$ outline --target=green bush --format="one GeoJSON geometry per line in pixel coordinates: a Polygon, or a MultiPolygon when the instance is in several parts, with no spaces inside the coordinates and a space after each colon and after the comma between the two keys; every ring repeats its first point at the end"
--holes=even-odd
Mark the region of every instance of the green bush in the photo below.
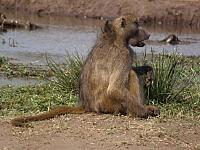
{"type": "Polygon", "coordinates": [[[83,63],[83,58],[79,55],[78,54],[72,55],[67,54],[65,61],[65,63],[60,65],[61,64],[57,64],[53,59],[49,58],[47,60],[48,65],[56,79],[52,81],[54,83],[64,91],[67,93],[71,93],[75,95],[77,95],[79,91],[79,78],[81,70],[83,63]]]}
{"type": "Polygon", "coordinates": [[[154,73],[153,85],[149,87],[145,88],[145,95],[148,100],[148,103],[153,104],[158,104],[162,106],[163,110],[167,112],[169,110],[173,112],[172,114],[176,114],[180,113],[185,114],[189,112],[193,115],[195,114],[200,115],[200,71],[200,57],[187,57],[176,53],[168,54],[164,52],[155,55],[152,51],[151,55],[144,54],[141,58],[137,60],[137,66],[141,65],[145,65],[147,64],[153,67],[154,73]]]}

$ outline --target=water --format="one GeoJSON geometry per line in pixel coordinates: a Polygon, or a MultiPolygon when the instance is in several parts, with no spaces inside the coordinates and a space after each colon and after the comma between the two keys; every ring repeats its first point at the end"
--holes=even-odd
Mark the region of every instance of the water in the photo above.
{"type": "Polygon", "coordinates": [[[86,30],[73,29],[63,26],[59,27],[53,26],[51,26],[46,29],[39,30],[33,31],[27,32],[29,31],[20,30],[10,31],[2,36],[1,36],[0,40],[4,40],[4,44],[0,43],[0,54],[4,56],[15,58],[25,63],[34,63],[34,62],[42,64],[45,60],[45,54],[55,57],[56,60],[61,59],[65,56],[67,52],[71,53],[75,52],[84,53],[88,51],[92,46],[95,42],[96,37],[97,33],[95,30],[85,29],[86,30]],[[12,41],[9,45],[9,40],[12,41]],[[13,44],[14,46],[10,45],[13,44]]]}
{"type": "Polygon", "coordinates": [[[2,35],[0,35],[0,55],[3,56],[15,58],[15,61],[19,62],[26,63],[44,64],[46,55],[53,57],[57,61],[62,61],[67,53],[72,53],[77,52],[84,55],[91,49],[95,42],[98,34],[97,32],[100,28],[101,21],[90,19],[81,19],[62,17],[52,17],[48,16],[44,17],[40,17],[32,15],[27,17],[26,14],[11,13],[7,13],[7,18],[13,18],[21,20],[25,22],[28,20],[32,22],[40,25],[45,28],[38,30],[33,31],[19,30],[10,30],[2,35]]]}
{"type": "Polygon", "coordinates": [[[150,42],[149,43],[145,48],[149,53],[152,48],[155,52],[160,52],[163,50],[170,52],[176,51],[183,54],[184,55],[191,56],[196,55],[194,56],[199,56],[200,54],[200,29],[193,29],[189,27],[176,28],[172,27],[162,27],[157,26],[156,28],[148,27],[147,29],[151,34],[150,40],[152,41],[156,41],[156,42],[150,42]],[[178,36],[178,37],[182,42],[182,44],[174,45],[166,44],[162,44],[158,42],[157,41],[164,39],[166,37],[171,34],[174,34],[178,36]]]}
{"type": "MultiPolygon", "coordinates": [[[[18,62],[29,63],[41,64],[45,64],[45,59],[46,55],[53,57],[57,61],[62,62],[67,52],[72,53],[77,52],[81,54],[86,55],[95,43],[96,40],[101,27],[104,21],[95,20],[89,19],[81,19],[65,17],[53,17],[49,16],[43,17],[36,16],[19,13],[7,12],[7,18],[13,18],[21,20],[25,22],[28,20],[34,23],[36,23],[44,27],[44,29],[37,30],[33,31],[19,30],[10,30],[2,35],[0,35],[0,55],[3,56],[15,58],[14,60],[18,62]]],[[[147,29],[151,34],[150,40],[156,41],[160,40],[164,38],[168,35],[172,33],[176,34],[180,40],[185,41],[190,44],[173,45],[149,43],[148,45],[142,48],[134,48],[139,54],[145,50],[148,52],[152,49],[156,52],[159,52],[163,50],[169,51],[173,51],[175,50],[185,55],[200,55],[200,30],[187,28],[181,28],[165,27],[159,26],[157,27],[147,27],[147,29]]]]}
{"type": "MultiPolygon", "coordinates": [[[[19,30],[10,30],[6,33],[0,35],[0,56],[4,56],[12,58],[15,58],[11,60],[18,63],[41,65],[46,65],[46,56],[54,57],[52,58],[58,62],[63,62],[64,58],[67,53],[73,53],[78,52],[79,54],[86,55],[90,51],[94,44],[101,30],[101,27],[105,21],[89,19],[72,18],[68,17],[50,16],[41,17],[33,15],[23,13],[13,12],[7,12],[7,18],[20,20],[26,22],[27,20],[40,25],[44,28],[35,31],[19,30]]],[[[192,29],[189,27],[171,27],[155,26],[153,27],[144,27],[151,33],[150,42],[145,47],[141,48],[133,48],[138,53],[142,53],[145,51],[150,52],[151,49],[158,53],[164,50],[171,52],[176,51],[181,53],[185,55],[193,55],[200,56],[200,29],[192,29]],[[181,41],[185,41],[180,45],[176,45],[162,44],[158,42],[167,36],[172,33],[176,34],[181,41]]],[[[45,81],[37,80],[33,80],[17,78],[9,79],[2,77],[0,79],[0,86],[7,85],[22,85],[37,84],[45,81]]]]}

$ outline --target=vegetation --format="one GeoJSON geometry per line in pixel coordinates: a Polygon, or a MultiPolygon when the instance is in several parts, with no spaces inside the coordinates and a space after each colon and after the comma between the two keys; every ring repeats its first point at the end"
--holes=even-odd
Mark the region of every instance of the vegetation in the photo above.
{"type": "MultiPolygon", "coordinates": [[[[141,65],[146,64],[153,66],[154,70],[154,83],[152,86],[145,89],[145,94],[147,98],[149,103],[157,104],[161,109],[161,117],[168,118],[173,117],[199,117],[200,115],[200,57],[187,57],[176,54],[167,54],[163,52],[163,53],[156,55],[152,53],[149,57],[145,54],[139,59],[137,65],[141,65]]],[[[0,90],[1,95],[0,96],[0,115],[14,115],[24,113],[35,113],[48,110],[51,107],[67,104],[69,105],[73,105],[77,102],[78,92],[78,82],[81,69],[83,62],[82,56],[76,55],[67,55],[65,64],[56,64],[52,59],[48,59],[48,63],[49,67],[55,78],[52,82],[44,84],[25,87],[1,87],[0,90]]]]}
{"type": "Polygon", "coordinates": [[[79,89],[78,90],[79,82],[79,78],[81,70],[83,63],[83,58],[77,54],[78,55],[69,55],[69,53],[66,57],[65,62],[63,65],[60,65],[54,62],[51,58],[47,59],[47,62],[49,67],[53,73],[54,77],[55,75],[56,80],[53,81],[53,83],[65,92],[67,93],[71,93],[77,96],[79,89]]]}
{"type": "Polygon", "coordinates": [[[41,111],[46,111],[55,106],[57,106],[67,104],[73,106],[76,100],[77,100],[75,96],[70,93],[65,93],[57,87],[54,85],[50,83],[51,84],[43,84],[30,86],[20,87],[12,87],[8,86],[0,88],[0,116],[14,115],[26,113],[37,113],[41,111]]]}
{"type": "Polygon", "coordinates": [[[31,66],[20,64],[16,64],[9,62],[9,59],[4,57],[0,57],[0,75],[2,75],[10,78],[13,77],[20,77],[37,78],[47,78],[52,76],[52,74],[51,70],[47,70],[39,66],[37,66],[37,68],[33,66],[31,66]]]}
{"type": "Polygon", "coordinates": [[[167,54],[164,52],[157,55],[152,54],[148,57],[145,53],[142,58],[143,59],[139,59],[137,65],[143,65],[148,64],[152,66],[154,70],[154,82],[152,86],[145,89],[145,94],[147,98],[149,103],[158,104],[161,108],[164,116],[173,116],[177,115],[182,117],[188,115],[186,116],[191,116],[195,115],[196,116],[200,115],[200,100],[199,102],[200,94],[200,57],[187,57],[177,54],[178,53],[167,54]]]}

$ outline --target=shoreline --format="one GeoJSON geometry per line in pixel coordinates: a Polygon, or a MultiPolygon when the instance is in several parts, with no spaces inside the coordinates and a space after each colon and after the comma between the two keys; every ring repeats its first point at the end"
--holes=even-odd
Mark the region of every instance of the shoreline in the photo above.
{"type": "Polygon", "coordinates": [[[136,17],[140,18],[141,22],[146,24],[173,25],[189,25],[195,27],[200,27],[200,0],[192,0],[188,1],[184,0],[174,0],[176,1],[170,0],[166,1],[158,0],[143,0],[139,1],[135,0],[127,0],[123,2],[120,0],[102,0],[100,1],[96,0],[90,1],[92,0],[76,0],[76,3],[69,0],[61,0],[57,1],[51,0],[42,1],[36,0],[8,0],[10,1],[4,0],[0,0],[0,11],[3,12],[3,10],[9,10],[24,11],[35,14],[42,15],[56,15],[78,17],[83,18],[106,19],[111,19],[117,16],[125,14],[132,14],[136,17]]]}

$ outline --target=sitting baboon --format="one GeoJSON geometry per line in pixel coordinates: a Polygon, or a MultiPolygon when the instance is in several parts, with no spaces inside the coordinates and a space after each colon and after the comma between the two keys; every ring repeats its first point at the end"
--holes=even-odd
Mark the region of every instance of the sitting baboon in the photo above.
{"type": "MultiPolygon", "coordinates": [[[[129,40],[132,39],[132,45],[134,46],[143,45],[143,41],[148,39],[150,35],[146,31],[139,27],[137,19],[129,15],[127,16],[123,16],[116,19],[111,23],[108,22],[105,24],[103,37],[100,40],[92,50],[87,58],[82,71],[80,83],[80,97],[79,99],[82,107],[87,111],[91,111],[99,113],[118,113],[127,114],[134,117],[141,117],[145,118],[151,115],[156,115],[159,111],[157,107],[151,106],[145,106],[141,104],[142,98],[140,93],[139,82],[136,74],[132,75],[133,77],[132,81],[135,88],[135,92],[130,92],[129,85],[133,85],[130,82],[130,72],[132,68],[134,51],[129,47],[129,40]]],[[[131,73],[135,73],[133,70],[131,73]]]]}
{"type": "Polygon", "coordinates": [[[141,94],[143,91],[140,90],[139,80],[136,73],[132,70],[133,58],[134,53],[129,46],[129,40],[133,39],[132,45],[135,46],[139,45],[143,45],[143,41],[149,38],[150,35],[144,30],[140,28],[136,19],[130,15],[126,15],[115,19],[112,23],[108,21],[105,24],[102,35],[97,42],[89,54],[83,66],[80,79],[79,107],[72,107],[64,106],[45,113],[33,116],[23,117],[17,118],[12,120],[11,123],[15,126],[24,126],[27,122],[47,119],[59,115],[70,113],[82,113],[89,112],[119,114],[127,114],[133,117],[139,117],[146,118],[149,116],[154,116],[159,114],[159,109],[154,106],[144,106],[142,102],[143,100],[141,94]],[[130,85],[133,85],[131,90],[130,85]]]}

